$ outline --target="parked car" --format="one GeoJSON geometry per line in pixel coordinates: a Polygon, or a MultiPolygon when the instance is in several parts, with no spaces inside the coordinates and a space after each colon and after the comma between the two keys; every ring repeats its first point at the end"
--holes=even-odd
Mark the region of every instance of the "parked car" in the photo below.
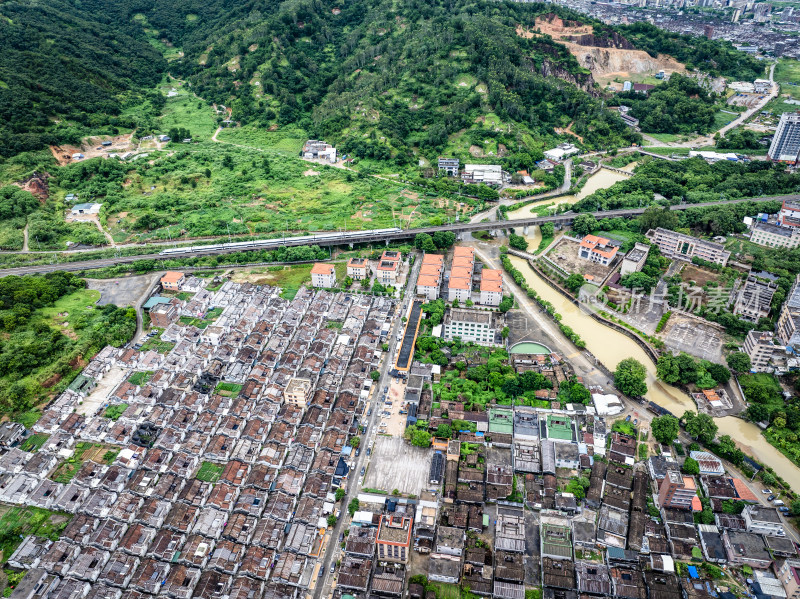
{"type": "Polygon", "coordinates": [[[770,502],[774,501],[776,498],[777,497],[773,494],[772,494],[766,499],[770,502]]]}
{"type": "Polygon", "coordinates": [[[769,489],[762,489],[762,493],[768,495],[772,494],[772,491],[769,489]]]}
{"type": "Polygon", "coordinates": [[[365,474],[365,468],[363,465],[360,472],[361,477],[362,475],[362,478],[365,474]]]}
{"type": "Polygon", "coordinates": [[[372,412],[372,408],[370,408],[367,413],[367,416],[371,416],[372,412]]]}
{"type": "Polygon", "coordinates": [[[782,507],[785,505],[783,501],[781,500],[776,500],[774,503],[775,506],[782,507]]]}
{"type": "Polygon", "coordinates": [[[360,448],[356,448],[355,453],[356,457],[360,456],[360,448]]]}
{"type": "Polygon", "coordinates": [[[628,415],[627,417],[626,415],[625,422],[629,422],[631,419],[631,415],[628,415]]]}
{"type": "Polygon", "coordinates": [[[367,448],[366,453],[367,456],[370,456],[371,454],[371,448],[367,448]]]}
{"type": "Polygon", "coordinates": [[[390,387],[386,386],[384,388],[384,394],[388,393],[389,388],[390,387]]]}
{"type": "Polygon", "coordinates": [[[786,514],[790,513],[790,509],[788,507],[782,506],[778,508],[780,512],[786,514]]]}
{"type": "Polygon", "coordinates": [[[633,421],[633,425],[636,426],[638,425],[638,419],[634,419],[633,421]]]}
{"type": "Polygon", "coordinates": [[[335,571],[335,567],[336,567],[335,563],[332,563],[330,569],[330,573],[334,573],[335,571]]]}

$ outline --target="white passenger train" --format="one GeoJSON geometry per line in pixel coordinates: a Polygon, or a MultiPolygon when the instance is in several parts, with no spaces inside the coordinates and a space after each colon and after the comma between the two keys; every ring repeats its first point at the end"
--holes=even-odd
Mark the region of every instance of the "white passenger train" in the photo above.
{"type": "Polygon", "coordinates": [[[225,243],[221,244],[172,248],[160,251],[159,255],[211,253],[227,250],[235,251],[240,250],[267,249],[273,249],[284,245],[289,246],[322,243],[328,243],[332,241],[340,240],[344,243],[358,242],[359,238],[369,238],[376,235],[401,232],[401,228],[389,228],[387,229],[377,229],[331,233],[324,233],[293,237],[225,243]]]}

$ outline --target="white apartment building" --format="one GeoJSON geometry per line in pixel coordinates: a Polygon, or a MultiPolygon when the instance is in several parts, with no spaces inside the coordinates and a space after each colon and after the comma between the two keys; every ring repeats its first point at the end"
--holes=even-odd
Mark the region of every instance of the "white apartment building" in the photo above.
{"type": "Polygon", "coordinates": [[[774,161],[786,162],[792,164],[796,164],[800,150],[800,112],[790,113],[786,112],[782,114],[768,152],[768,157],[774,161]]]}
{"type": "Polygon", "coordinates": [[[397,276],[399,272],[400,261],[384,260],[380,260],[376,269],[377,278],[380,283],[384,285],[394,285],[397,280],[397,276]]]}
{"type": "Polygon", "coordinates": [[[440,284],[440,279],[432,275],[420,275],[417,280],[416,290],[418,295],[421,295],[430,301],[435,300],[439,298],[440,284]]]}
{"type": "Polygon", "coordinates": [[[463,308],[452,308],[445,314],[443,336],[448,341],[458,337],[464,342],[472,342],[482,345],[494,345],[497,332],[495,312],[463,308]]]}
{"type": "Polygon", "coordinates": [[[790,249],[800,246],[800,229],[789,226],[781,226],[760,221],[755,221],[752,226],[751,236],[750,240],[759,245],[770,247],[780,247],[790,249]]]}
{"type": "Polygon", "coordinates": [[[743,351],[750,357],[751,363],[751,369],[756,372],[764,372],[771,371],[770,361],[776,348],[773,341],[773,333],[771,332],[750,330],[747,335],[743,347],[743,351]]]}
{"type": "Polygon", "coordinates": [[[780,515],[777,509],[760,505],[747,505],[742,513],[748,532],[776,536],[784,536],[785,532],[780,515]]]}
{"type": "Polygon", "coordinates": [[[776,334],[781,344],[791,350],[796,347],[800,347],[800,276],[798,276],[785,301],[780,314],[776,327],[776,334]]]}
{"type": "Polygon", "coordinates": [[[315,263],[311,270],[312,286],[319,288],[331,288],[335,287],[336,281],[335,269],[333,265],[322,263],[315,263]]]}
{"type": "Polygon", "coordinates": [[[480,304],[489,306],[498,307],[503,298],[503,289],[502,274],[500,270],[492,269],[484,269],[481,271],[480,294],[480,304]]]}
{"type": "Polygon", "coordinates": [[[347,276],[357,281],[363,280],[369,276],[369,264],[367,260],[363,258],[351,258],[347,264],[347,276]]]}
{"type": "Polygon", "coordinates": [[[658,247],[664,256],[691,261],[693,257],[725,266],[730,256],[730,252],[725,250],[723,245],[699,239],[660,227],[654,230],[649,230],[646,236],[658,247]]]}

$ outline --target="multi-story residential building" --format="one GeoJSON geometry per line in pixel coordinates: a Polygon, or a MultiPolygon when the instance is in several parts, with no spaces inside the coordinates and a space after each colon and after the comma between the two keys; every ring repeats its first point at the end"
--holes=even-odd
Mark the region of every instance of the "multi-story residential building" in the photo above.
{"type": "Polygon", "coordinates": [[[794,559],[787,559],[783,560],[777,560],[773,565],[773,569],[775,574],[782,584],[788,599],[800,599],[800,560],[794,559]]]}
{"type": "Polygon", "coordinates": [[[448,301],[458,300],[464,302],[471,299],[472,285],[472,269],[460,266],[451,268],[450,278],[448,284],[448,301]]]}
{"type": "Polygon", "coordinates": [[[480,304],[497,307],[503,299],[503,292],[502,271],[495,269],[481,269],[480,296],[480,304]]]}
{"type": "Polygon", "coordinates": [[[800,246],[800,229],[793,227],[787,227],[759,221],[753,223],[750,240],[759,245],[770,247],[781,247],[791,249],[800,246]]]}
{"type": "Polygon", "coordinates": [[[579,255],[580,258],[606,266],[610,265],[613,261],[620,247],[612,243],[611,240],[593,235],[587,235],[582,240],[580,244],[579,255]]]}
{"type": "Polygon", "coordinates": [[[749,276],[739,292],[734,306],[733,313],[744,319],[752,322],[756,322],[761,318],[767,317],[770,312],[772,299],[777,289],[777,284],[771,282],[763,281],[753,276],[749,276]]]}
{"type": "Polygon", "coordinates": [[[647,236],[661,251],[667,257],[691,261],[693,257],[725,266],[730,256],[730,252],[725,250],[723,245],[699,239],[660,227],[654,230],[649,230],[647,236]]]}
{"type": "Polygon", "coordinates": [[[783,524],[778,510],[775,508],[752,504],[746,506],[742,513],[748,531],[753,533],[777,536],[784,536],[785,532],[783,524]]]}
{"type": "Polygon", "coordinates": [[[692,477],[682,475],[678,470],[668,470],[665,477],[659,484],[658,503],[661,508],[692,509],[693,500],[696,496],[696,484],[692,477]]]}
{"type": "Polygon", "coordinates": [[[442,255],[426,253],[423,258],[418,277],[416,289],[417,294],[425,296],[428,300],[432,301],[439,298],[444,259],[442,255]]]}
{"type": "Polygon", "coordinates": [[[312,381],[306,378],[299,378],[295,377],[290,380],[284,391],[284,398],[286,403],[296,405],[302,408],[305,408],[310,398],[312,387],[312,381]]]}
{"type": "Polygon", "coordinates": [[[351,258],[347,264],[347,275],[355,281],[359,281],[365,279],[369,276],[369,265],[367,260],[363,258],[351,258]]]}
{"type": "Polygon", "coordinates": [[[458,175],[460,163],[458,158],[444,158],[440,157],[438,160],[438,168],[440,172],[445,172],[448,176],[452,176],[454,177],[458,175]]]}
{"type": "Polygon", "coordinates": [[[641,270],[645,263],[649,252],[650,246],[644,243],[637,242],[634,247],[623,258],[619,275],[624,276],[641,270]]]}
{"type": "Polygon", "coordinates": [[[452,308],[445,314],[443,335],[446,340],[451,340],[458,336],[464,342],[474,342],[481,345],[494,345],[497,332],[497,327],[495,314],[491,312],[465,308],[452,308]]]}
{"type": "Polygon", "coordinates": [[[335,163],[337,159],[337,149],[324,141],[314,140],[308,140],[303,147],[302,153],[304,158],[309,159],[325,159],[332,163],[335,163]]]}
{"type": "Polygon", "coordinates": [[[170,271],[163,275],[160,281],[163,289],[170,291],[180,291],[182,283],[184,282],[185,278],[184,274],[180,272],[170,271]]]}
{"type": "Polygon", "coordinates": [[[440,283],[440,279],[432,275],[424,275],[420,274],[418,277],[416,286],[417,294],[425,296],[430,302],[439,298],[440,283]]]}
{"type": "Polygon", "coordinates": [[[324,263],[315,263],[311,269],[312,286],[320,288],[333,288],[336,283],[335,269],[333,265],[324,263]]]}
{"type": "Polygon", "coordinates": [[[778,340],[786,347],[788,351],[794,351],[794,347],[800,347],[800,276],[798,276],[782,308],[776,327],[776,332],[778,340]]]}
{"type": "Polygon", "coordinates": [[[376,541],[378,560],[407,563],[410,555],[412,532],[412,518],[407,516],[383,515],[380,521],[376,541]]]}
{"type": "Polygon", "coordinates": [[[778,214],[777,221],[779,225],[786,227],[800,227],[800,202],[787,199],[782,202],[782,206],[778,214]]]}
{"type": "Polygon", "coordinates": [[[464,302],[471,299],[472,287],[472,277],[474,270],[474,251],[471,247],[458,246],[454,248],[454,252],[448,285],[448,301],[458,300],[464,302]]]}
{"type": "Polygon", "coordinates": [[[776,348],[774,341],[772,332],[752,330],[748,332],[743,345],[743,351],[750,357],[752,370],[756,372],[765,372],[771,369],[770,363],[776,348]]]}
{"type": "Polygon", "coordinates": [[[396,283],[399,270],[400,262],[391,260],[380,260],[376,268],[377,278],[380,283],[384,285],[392,285],[396,283]]]}
{"type": "Polygon", "coordinates": [[[793,113],[783,113],[768,151],[768,157],[774,161],[787,162],[791,164],[796,164],[800,150],[800,113],[797,112],[793,113]]]}
{"type": "Polygon", "coordinates": [[[161,303],[156,305],[150,309],[149,314],[152,326],[165,329],[178,320],[180,316],[180,310],[179,306],[180,302],[178,300],[174,300],[169,303],[161,303]]]}

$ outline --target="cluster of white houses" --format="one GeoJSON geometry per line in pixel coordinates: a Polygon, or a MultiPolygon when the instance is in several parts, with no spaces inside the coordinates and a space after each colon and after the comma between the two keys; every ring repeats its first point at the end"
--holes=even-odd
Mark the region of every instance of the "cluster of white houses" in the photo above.
{"type": "MultiPolygon", "coordinates": [[[[374,272],[376,281],[384,285],[393,285],[397,283],[401,264],[402,256],[401,252],[392,250],[385,250],[373,266],[368,259],[355,257],[349,260],[346,267],[346,275],[355,281],[370,280],[374,272]]],[[[311,269],[312,286],[318,288],[335,288],[337,281],[335,267],[330,263],[315,263],[311,269]]]]}

